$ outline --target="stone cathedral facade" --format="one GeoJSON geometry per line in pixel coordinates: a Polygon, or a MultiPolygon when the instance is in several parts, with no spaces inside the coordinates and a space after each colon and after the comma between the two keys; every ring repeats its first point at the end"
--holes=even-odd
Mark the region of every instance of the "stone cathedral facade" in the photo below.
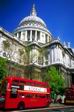
{"type": "Polygon", "coordinates": [[[15,29],[13,33],[11,33],[7,31],[1,27],[0,28],[0,57],[7,58],[11,64],[9,67],[9,73],[7,74],[13,75],[13,74],[18,76],[32,78],[30,79],[43,80],[46,68],[51,66],[53,65],[57,67],[60,71],[64,77],[66,82],[66,85],[69,86],[72,84],[74,84],[74,53],[72,49],[69,44],[69,42],[67,46],[64,42],[64,44],[61,43],[59,39],[57,39],[53,38],[53,36],[47,28],[46,24],[45,23],[41,18],[37,16],[36,10],[34,4],[30,15],[30,16],[25,17],[19,24],[17,28],[15,29]],[[28,75],[27,69],[29,68],[29,72],[33,72],[32,73],[31,75],[28,75]],[[21,66],[17,68],[14,65],[16,63],[21,66]],[[16,68],[16,70],[14,69],[16,68]],[[22,68],[24,69],[21,69],[22,68]]]}

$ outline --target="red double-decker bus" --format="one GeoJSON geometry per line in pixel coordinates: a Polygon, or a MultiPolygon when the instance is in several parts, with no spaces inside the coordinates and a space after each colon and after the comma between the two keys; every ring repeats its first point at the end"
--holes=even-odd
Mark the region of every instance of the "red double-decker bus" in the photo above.
{"type": "Polygon", "coordinates": [[[1,86],[0,99],[0,108],[9,109],[13,108],[11,109],[18,108],[16,109],[32,108],[41,107],[45,107],[49,105],[51,101],[50,94],[50,88],[47,83],[33,80],[30,80],[18,77],[9,77],[5,78],[2,82],[1,86]]]}

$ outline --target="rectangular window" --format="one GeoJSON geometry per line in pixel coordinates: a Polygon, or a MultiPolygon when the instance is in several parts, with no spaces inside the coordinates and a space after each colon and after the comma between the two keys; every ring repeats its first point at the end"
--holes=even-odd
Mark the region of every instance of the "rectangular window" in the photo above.
{"type": "Polygon", "coordinates": [[[24,90],[24,85],[27,83],[24,81],[20,81],[19,85],[19,89],[22,90],[24,90]]]}
{"type": "Polygon", "coordinates": [[[11,89],[10,96],[12,98],[17,98],[18,92],[17,94],[19,87],[19,81],[17,80],[13,80],[11,85],[11,89]]]}
{"type": "Polygon", "coordinates": [[[17,98],[18,93],[17,92],[17,88],[13,87],[11,88],[10,97],[13,98],[17,98]]]}

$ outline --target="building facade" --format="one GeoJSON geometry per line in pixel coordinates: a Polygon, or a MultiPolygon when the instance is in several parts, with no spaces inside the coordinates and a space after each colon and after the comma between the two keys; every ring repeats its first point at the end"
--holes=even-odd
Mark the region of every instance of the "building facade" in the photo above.
{"type": "MultiPolygon", "coordinates": [[[[72,49],[69,44],[69,42],[67,46],[64,42],[64,44],[61,43],[59,39],[57,39],[53,38],[53,36],[49,31],[45,23],[41,18],[37,16],[37,14],[34,4],[30,15],[30,16],[25,17],[19,24],[17,28],[14,30],[13,34],[7,31],[1,27],[0,28],[0,56],[6,58],[10,61],[12,62],[11,68],[14,69],[13,65],[15,63],[20,64],[18,65],[23,66],[23,70],[18,70],[20,72],[17,74],[17,72],[13,74],[18,75],[24,77],[26,77],[27,71],[27,68],[32,74],[28,73],[31,75],[27,75],[28,78],[34,79],[43,80],[44,74],[45,71],[47,67],[49,67],[53,65],[57,67],[63,75],[66,81],[66,85],[69,86],[72,84],[74,84],[74,53],[72,49]]],[[[8,74],[12,74],[12,72],[8,74]]],[[[18,68],[20,69],[20,67],[18,68]]],[[[12,70],[14,71],[16,70],[12,70]]]]}

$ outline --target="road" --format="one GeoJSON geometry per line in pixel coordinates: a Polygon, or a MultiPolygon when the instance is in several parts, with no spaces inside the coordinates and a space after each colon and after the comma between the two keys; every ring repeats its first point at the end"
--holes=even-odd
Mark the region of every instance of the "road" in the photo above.
{"type": "Polygon", "coordinates": [[[11,111],[14,112],[74,112],[74,106],[66,106],[62,107],[55,107],[43,108],[33,109],[29,109],[18,111],[11,111]]]}

